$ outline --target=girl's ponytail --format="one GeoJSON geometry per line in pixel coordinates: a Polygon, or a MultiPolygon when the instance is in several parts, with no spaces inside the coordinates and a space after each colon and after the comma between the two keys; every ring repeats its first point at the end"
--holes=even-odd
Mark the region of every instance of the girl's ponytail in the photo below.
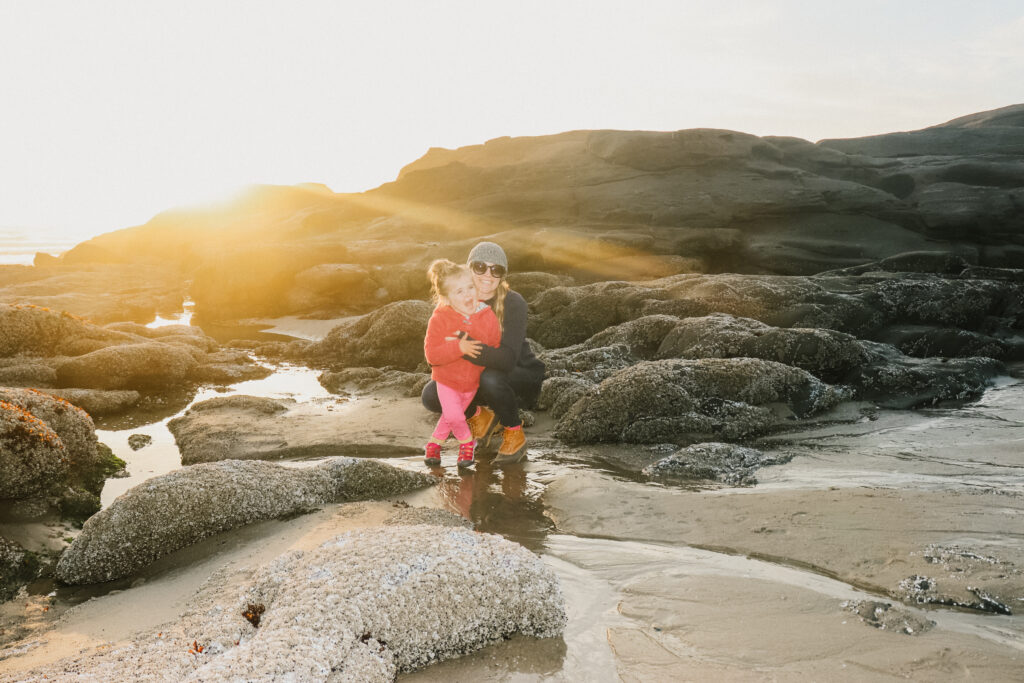
{"type": "Polygon", "coordinates": [[[466,267],[455,263],[447,259],[439,259],[432,262],[428,268],[427,274],[431,284],[431,291],[434,305],[439,305],[445,296],[442,290],[444,282],[449,278],[464,271],[468,272],[466,267]]]}

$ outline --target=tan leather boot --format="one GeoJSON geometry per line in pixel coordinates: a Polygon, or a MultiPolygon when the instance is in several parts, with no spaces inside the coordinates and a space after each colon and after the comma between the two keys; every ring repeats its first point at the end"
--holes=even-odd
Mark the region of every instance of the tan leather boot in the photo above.
{"type": "Polygon", "coordinates": [[[503,434],[503,441],[492,464],[497,466],[501,466],[520,462],[526,458],[526,439],[521,427],[517,429],[505,428],[503,434]]]}
{"type": "Polygon", "coordinates": [[[480,412],[466,420],[471,430],[473,438],[481,442],[481,445],[485,446],[489,443],[491,435],[497,425],[495,413],[486,406],[480,406],[480,412]]]}

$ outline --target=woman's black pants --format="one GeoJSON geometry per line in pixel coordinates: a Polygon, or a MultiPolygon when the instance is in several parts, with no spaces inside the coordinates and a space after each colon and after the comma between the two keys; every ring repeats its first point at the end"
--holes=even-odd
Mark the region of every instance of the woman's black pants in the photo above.
{"type": "MultiPolygon", "coordinates": [[[[535,378],[525,372],[520,372],[518,367],[511,374],[491,369],[484,369],[480,379],[480,384],[477,393],[466,412],[467,417],[472,416],[479,405],[485,405],[494,411],[499,422],[506,427],[515,427],[521,424],[518,410],[521,396],[536,396],[537,391],[535,378]]],[[[436,381],[431,380],[424,388],[421,395],[422,403],[427,409],[437,413],[442,412],[437,393],[436,381]]]]}

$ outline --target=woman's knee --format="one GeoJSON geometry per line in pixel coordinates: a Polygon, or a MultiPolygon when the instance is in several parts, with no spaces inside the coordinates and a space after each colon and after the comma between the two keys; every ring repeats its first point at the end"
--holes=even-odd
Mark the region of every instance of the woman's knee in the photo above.
{"type": "Polygon", "coordinates": [[[442,409],[440,401],[438,397],[436,381],[430,380],[424,387],[421,393],[421,401],[424,407],[429,410],[436,413],[441,413],[442,409]]]}
{"type": "Polygon", "coordinates": [[[480,393],[485,397],[500,396],[512,391],[507,374],[498,370],[485,369],[481,375],[479,389],[480,393]]]}

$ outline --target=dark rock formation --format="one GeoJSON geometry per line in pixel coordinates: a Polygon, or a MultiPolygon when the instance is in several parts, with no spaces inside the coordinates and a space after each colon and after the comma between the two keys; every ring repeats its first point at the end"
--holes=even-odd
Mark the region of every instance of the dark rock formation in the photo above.
{"type": "Polygon", "coordinates": [[[763,433],[778,419],[765,403],[785,403],[796,416],[810,415],[829,408],[848,396],[844,391],[824,384],[805,371],[769,361],[741,358],[725,359],[644,361],[616,373],[579,398],[557,424],[556,435],[567,442],[619,441],[639,443],[652,443],[685,439],[693,442],[720,435],[728,439],[763,433]]]}
{"type": "MultiPolygon", "coordinates": [[[[233,204],[212,210],[166,212],[143,226],[94,238],[63,255],[61,263],[148,263],[175,266],[192,278],[198,313],[213,319],[293,313],[311,309],[359,312],[392,301],[426,296],[424,267],[439,255],[459,260],[484,235],[507,246],[513,273],[540,272],[586,281],[647,279],[684,273],[809,274],[864,264],[908,252],[946,251],[982,267],[1024,267],[1024,246],[1020,241],[1024,165],[1019,104],[918,131],[815,144],[794,138],[755,136],[728,130],[698,129],[663,133],[636,131],[577,131],[540,137],[502,138],[455,150],[435,149],[403,169],[395,181],[359,195],[334,194],[321,187],[257,187],[233,204]]],[[[529,300],[541,287],[523,282],[529,300]]]]}

